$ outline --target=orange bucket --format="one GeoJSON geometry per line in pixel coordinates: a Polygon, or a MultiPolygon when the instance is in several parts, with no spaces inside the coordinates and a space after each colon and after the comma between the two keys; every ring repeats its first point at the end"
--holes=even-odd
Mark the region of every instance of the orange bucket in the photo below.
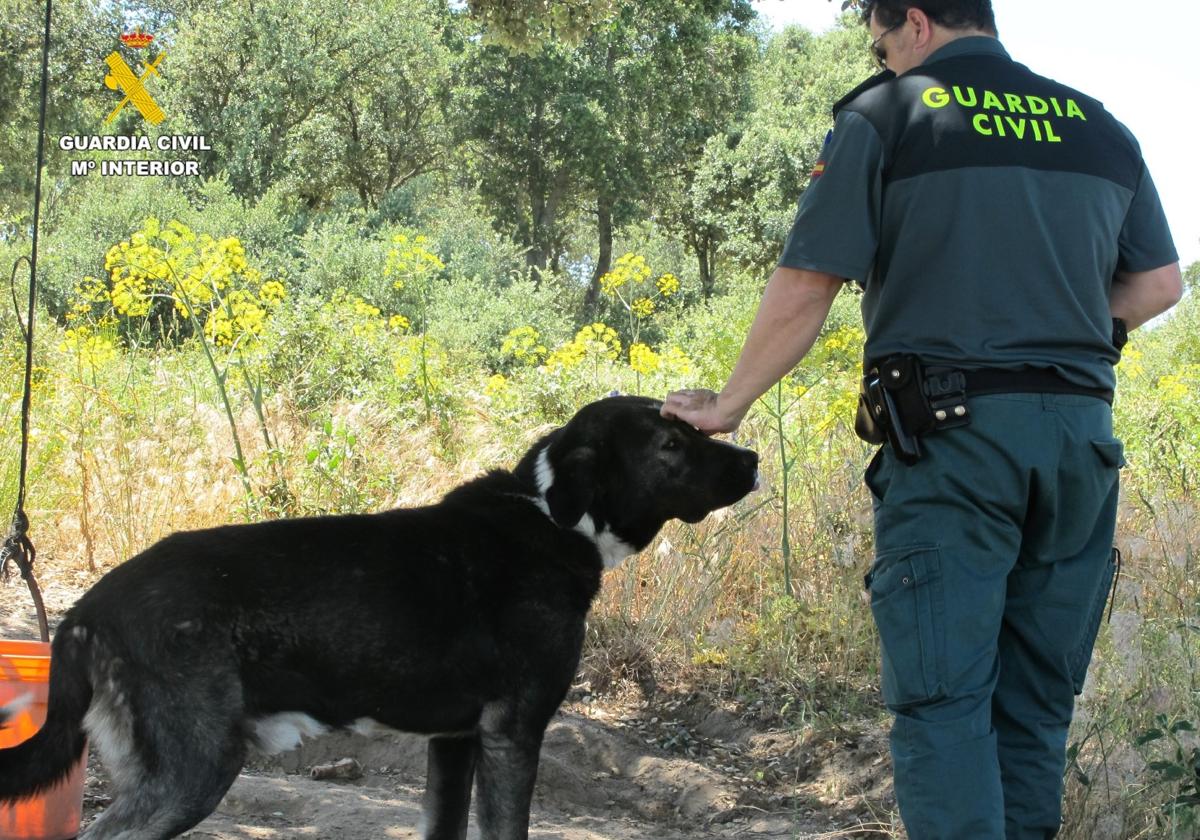
{"type": "MultiPolygon", "coordinates": [[[[50,645],[45,642],[0,640],[0,707],[25,694],[31,695],[32,703],[15,715],[0,732],[0,748],[12,747],[30,738],[39,730],[46,718],[50,661],[50,645]]],[[[79,835],[86,760],[86,751],[68,777],[52,789],[38,796],[12,805],[0,806],[0,840],[69,840],[79,835]]]]}

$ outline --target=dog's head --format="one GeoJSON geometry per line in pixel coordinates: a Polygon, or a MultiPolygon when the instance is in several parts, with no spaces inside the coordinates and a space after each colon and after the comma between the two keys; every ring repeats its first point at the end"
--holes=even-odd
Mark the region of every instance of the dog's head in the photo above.
{"type": "Polygon", "coordinates": [[[574,528],[595,540],[608,567],[646,546],[666,521],[675,518],[696,523],[713,511],[738,501],[756,486],[758,457],[753,451],[705,436],[684,422],[661,417],[661,402],[643,397],[610,397],[583,407],[568,423],[534,445],[518,468],[518,473],[531,477],[550,515],[561,527],[574,528]]]}

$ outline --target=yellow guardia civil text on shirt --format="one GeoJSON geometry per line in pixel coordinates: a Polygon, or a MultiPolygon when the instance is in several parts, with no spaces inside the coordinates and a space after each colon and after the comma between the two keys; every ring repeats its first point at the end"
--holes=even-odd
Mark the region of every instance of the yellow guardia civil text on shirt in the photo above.
{"type": "Polygon", "coordinates": [[[979,91],[972,87],[955,85],[948,89],[936,86],[927,87],[922,95],[922,102],[926,107],[936,110],[955,104],[963,108],[977,110],[971,121],[975,131],[984,136],[993,137],[1012,137],[1018,140],[1031,140],[1037,142],[1061,142],[1061,138],[1055,130],[1054,119],[1077,119],[1086,122],[1086,116],[1073,97],[1061,102],[1058,98],[1015,93],[998,93],[988,90],[979,91]]]}

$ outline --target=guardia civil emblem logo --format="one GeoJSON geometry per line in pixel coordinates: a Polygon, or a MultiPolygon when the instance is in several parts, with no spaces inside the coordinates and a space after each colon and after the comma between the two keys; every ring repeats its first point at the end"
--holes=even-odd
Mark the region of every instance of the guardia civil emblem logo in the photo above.
{"type": "MultiPolygon", "coordinates": [[[[118,52],[114,51],[104,58],[110,72],[105,76],[104,83],[110,89],[119,91],[125,95],[106,119],[106,123],[112,122],[127,104],[131,104],[150,124],[159,125],[166,116],[147,90],[145,83],[151,75],[159,76],[158,66],[165,57],[165,51],[160,51],[153,61],[144,63],[141,76],[136,75],[118,52]]],[[[153,40],[153,36],[137,30],[120,36],[121,42],[132,49],[145,49],[153,40]]]]}

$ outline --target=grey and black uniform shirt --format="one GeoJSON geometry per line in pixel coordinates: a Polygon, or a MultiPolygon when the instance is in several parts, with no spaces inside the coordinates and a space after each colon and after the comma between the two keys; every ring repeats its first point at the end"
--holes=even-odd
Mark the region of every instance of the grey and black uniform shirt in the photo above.
{"type": "Polygon", "coordinates": [[[1134,137],[1095,100],[1015,63],[996,38],[965,37],[945,45],[917,67],[897,77],[888,71],[870,80],[835,106],[835,127],[805,193],[779,265],[841,275],[864,286],[865,358],[876,361],[896,353],[917,353],[926,363],[970,368],[1051,368],[1077,385],[1112,390],[1119,355],[1113,345],[1108,295],[1114,272],[1151,270],[1178,260],[1159,199],[1134,137]]]}

